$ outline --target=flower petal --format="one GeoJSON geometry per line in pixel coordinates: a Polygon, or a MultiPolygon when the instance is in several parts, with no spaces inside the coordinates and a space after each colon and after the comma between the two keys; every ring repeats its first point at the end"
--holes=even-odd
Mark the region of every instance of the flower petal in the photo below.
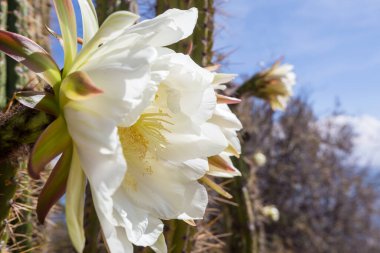
{"type": "Polygon", "coordinates": [[[120,188],[118,192],[115,193],[114,198],[114,207],[118,216],[119,226],[123,226],[128,237],[129,241],[136,245],[141,246],[148,246],[153,245],[157,240],[161,233],[162,234],[164,225],[160,220],[152,216],[145,210],[133,205],[126,194],[124,189],[120,188]]]}
{"type": "Polygon", "coordinates": [[[139,16],[133,13],[125,11],[119,11],[110,15],[103,23],[97,32],[87,43],[82,49],[79,54],[74,65],[73,70],[74,71],[78,69],[92,56],[94,52],[102,51],[104,46],[105,46],[109,43],[115,43],[128,45],[128,42],[120,38],[116,39],[122,32],[134,23],[135,23],[139,16]]]}
{"type": "MultiPolygon", "coordinates": [[[[86,72],[80,71],[76,71],[67,76],[63,81],[61,85],[61,91],[60,96],[61,94],[61,99],[67,99],[77,101],[85,100],[97,95],[98,95],[104,92],[95,85],[91,79],[86,72]]],[[[62,102],[61,100],[61,104],[65,104],[62,102]]]]}
{"type": "Polygon", "coordinates": [[[99,28],[99,26],[96,11],[94,6],[92,2],[92,0],[78,0],[81,12],[83,28],[83,45],[84,45],[95,35],[99,28]]]}
{"type": "Polygon", "coordinates": [[[148,48],[136,49],[132,48],[119,53],[112,58],[104,58],[102,63],[97,65],[86,65],[83,69],[93,81],[95,85],[104,91],[103,95],[95,97],[88,101],[84,101],[83,105],[104,115],[114,118],[118,125],[129,126],[135,122],[146,107],[150,104],[154,97],[157,90],[157,85],[164,77],[165,72],[159,72],[151,73],[150,64],[154,59],[156,54],[155,48],[148,48]],[[109,79],[112,75],[112,80],[109,79]]]}
{"type": "Polygon", "coordinates": [[[209,165],[210,165],[209,170],[206,174],[219,177],[231,178],[237,176],[241,176],[241,174],[239,170],[235,167],[234,166],[227,152],[223,152],[217,156],[211,157],[209,159],[209,165]],[[215,159],[215,158],[219,158],[220,159],[215,159]]]}
{"type": "Polygon", "coordinates": [[[164,134],[168,142],[165,146],[165,149],[159,150],[157,151],[161,158],[176,161],[183,161],[202,157],[204,158],[219,154],[228,147],[228,143],[223,133],[219,127],[213,124],[205,123],[200,126],[193,126],[188,121],[184,120],[173,126],[168,127],[169,132],[164,134]]]}
{"type": "Polygon", "coordinates": [[[59,117],[49,125],[39,137],[34,146],[30,158],[28,165],[28,171],[31,177],[39,180],[40,173],[51,160],[61,154],[65,149],[71,145],[71,140],[70,136],[67,131],[66,124],[63,118],[59,117]]]}
{"type": "Polygon", "coordinates": [[[61,76],[60,71],[54,60],[51,57],[45,50],[33,41],[23,36],[18,34],[0,30],[0,51],[2,51],[10,57],[19,62],[23,64],[38,75],[52,86],[56,86],[61,80],[61,76]]]}
{"type": "Polygon", "coordinates": [[[68,71],[69,71],[74,60],[77,52],[77,37],[76,20],[74,8],[71,0],[53,0],[58,19],[63,40],[65,57],[64,58],[64,66],[63,75],[65,76],[68,71]]]}
{"type": "Polygon", "coordinates": [[[125,192],[134,205],[146,210],[154,216],[163,219],[199,219],[203,217],[208,200],[207,192],[204,187],[195,180],[190,179],[183,173],[178,172],[182,170],[193,170],[186,164],[153,159],[147,164],[138,159],[135,159],[128,164],[129,167],[127,175],[123,185],[125,192]],[[146,173],[147,165],[153,171],[150,173],[146,173]],[[137,184],[130,184],[133,182],[137,184]]]}
{"type": "MultiPolygon", "coordinates": [[[[196,125],[200,125],[212,117],[216,104],[216,96],[211,83],[214,77],[212,73],[200,67],[188,56],[181,54],[169,54],[163,56],[158,59],[154,66],[154,69],[169,69],[169,73],[167,77],[162,83],[158,92],[158,98],[156,102],[160,109],[165,110],[165,106],[169,110],[168,114],[172,117],[177,117],[176,115],[185,116],[190,119],[196,125]]],[[[178,121],[177,119],[172,121],[178,121]]]]}
{"type": "Polygon", "coordinates": [[[44,92],[32,91],[20,91],[15,94],[16,99],[22,104],[27,107],[43,111],[52,115],[57,116],[59,115],[59,107],[56,100],[55,99],[54,95],[49,93],[44,92]]]}
{"type": "Polygon", "coordinates": [[[231,128],[236,130],[240,130],[242,127],[242,125],[240,121],[233,112],[229,109],[228,105],[224,104],[218,104],[215,108],[212,118],[208,121],[215,124],[223,128],[231,128]]]}
{"type": "Polygon", "coordinates": [[[188,10],[170,9],[153,19],[143,21],[127,30],[128,33],[136,33],[140,34],[145,37],[145,41],[151,45],[156,46],[165,46],[170,45],[179,41],[191,35],[193,31],[196,24],[198,13],[197,8],[192,8],[188,10]]]}
{"type": "Polygon", "coordinates": [[[216,88],[217,87],[221,84],[229,83],[230,82],[238,76],[235,74],[216,73],[215,73],[214,80],[213,79],[213,84],[216,88]]]}
{"type": "Polygon", "coordinates": [[[56,165],[54,167],[38,197],[38,201],[36,209],[37,216],[40,223],[44,223],[45,218],[52,206],[64,195],[66,188],[67,181],[69,174],[72,157],[73,148],[70,146],[64,151],[56,165]]]}
{"type": "Polygon", "coordinates": [[[166,243],[165,239],[164,234],[161,234],[155,244],[149,247],[151,248],[157,253],[166,253],[168,252],[166,243]]]}
{"type": "Polygon", "coordinates": [[[100,222],[104,238],[109,252],[116,253],[133,253],[133,247],[128,239],[124,229],[121,227],[117,227],[117,222],[113,218],[113,216],[109,216],[109,213],[104,212],[105,207],[107,209],[110,207],[112,212],[112,206],[110,206],[108,202],[103,202],[104,198],[102,197],[103,193],[97,190],[97,186],[92,186],[91,190],[95,208],[100,222]]]}
{"type": "Polygon", "coordinates": [[[126,163],[123,156],[121,147],[117,133],[116,123],[113,119],[82,106],[78,103],[70,102],[64,108],[64,112],[69,132],[76,146],[82,167],[92,186],[96,186],[99,191],[102,190],[105,196],[111,196],[114,191],[118,188],[124,176],[126,169],[126,163]]]}
{"type": "Polygon", "coordinates": [[[85,194],[86,178],[81,168],[79,158],[75,147],[73,153],[71,166],[66,189],[66,221],[69,235],[74,247],[77,252],[82,252],[85,244],[85,238],[83,225],[84,213],[84,198],[85,194]]]}

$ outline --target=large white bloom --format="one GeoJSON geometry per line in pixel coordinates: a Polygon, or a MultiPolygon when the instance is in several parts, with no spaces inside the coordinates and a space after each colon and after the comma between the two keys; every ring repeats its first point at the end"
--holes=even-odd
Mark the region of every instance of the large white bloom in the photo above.
{"type": "MultiPolygon", "coordinates": [[[[129,127],[119,127],[118,132],[128,169],[121,185],[117,191],[112,197],[113,203],[113,211],[104,216],[101,220],[103,227],[109,227],[115,237],[122,241],[127,239],[136,245],[149,246],[156,242],[163,229],[160,219],[199,219],[203,217],[208,200],[206,189],[196,181],[204,176],[208,169],[208,156],[216,155],[225,149],[228,144],[221,130],[216,126],[207,122],[211,117],[216,105],[216,97],[211,83],[214,75],[196,65],[188,56],[172,53],[161,57],[156,62],[153,68],[166,68],[169,72],[167,78],[161,82],[154,100],[144,111],[137,122],[129,127]],[[118,228],[125,229],[125,234],[116,234],[118,228]]],[[[159,251],[166,251],[166,246],[162,246],[159,251]]],[[[93,191],[102,194],[93,187],[93,191]]],[[[97,206],[102,205],[98,201],[97,206]]]]}
{"type": "MultiPolygon", "coordinates": [[[[73,139],[78,158],[76,163],[74,159],[71,171],[77,171],[81,166],[90,182],[95,206],[108,246],[112,252],[132,252],[132,243],[141,246],[150,246],[159,252],[166,252],[166,247],[160,236],[163,230],[163,225],[160,219],[202,219],[208,201],[206,189],[196,181],[204,176],[208,170],[208,157],[219,154],[228,147],[228,142],[221,128],[208,122],[214,113],[216,106],[216,97],[212,84],[215,75],[199,67],[189,57],[160,47],[176,42],[192,33],[196,20],[196,8],[186,11],[170,10],[154,19],[145,21],[125,29],[117,35],[111,34],[98,39],[103,30],[107,32],[107,21],[100,29],[85,45],[73,67],[87,74],[95,86],[103,90],[103,94],[81,101],[70,100],[64,107],[65,116],[69,131],[73,139]]],[[[72,239],[82,232],[72,226],[72,239]]],[[[73,187],[76,183],[75,177],[70,177],[68,184],[73,187]]]]}
{"type": "Polygon", "coordinates": [[[35,92],[19,94],[19,101],[28,106],[42,110],[56,116],[56,120],[52,122],[40,136],[34,146],[29,164],[29,173],[37,178],[48,162],[61,155],[40,194],[37,206],[38,219],[43,222],[50,207],[66,192],[66,218],[70,237],[76,250],[80,253],[84,247],[83,217],[85,184],[88,178],[96,210],[110,252],[133,252],[132,244],[151,247],[157,252],[167,252],[162,234],[163,226],[161,219],[178,219],[189,220],[202,218],[208,201],[206,189],[197,181],[209,172],[209,164],[223,156],[238,153],[239,148],[235,130],[240,127],[230,110],[219,103],[213,86],[222,83],[223,78],[200,67],[187,56],[174,52],[164,47],[190,35],[196,23],[197,9],[183,10],[172,9],[152,20],[147,20],[133,26],[138,16],[128,12],[113,13],[99,28],[94,7],[91,0],[79,0],[82,14],[84,36],[82,48],[78,55],[75,14],[71,0],[54,0],[61,29],[65,61],[62,72],[48,53],[34,42],[20,35],[0,30],[0,49],[35,72],[52,86],[54,93],[35,92]]]}

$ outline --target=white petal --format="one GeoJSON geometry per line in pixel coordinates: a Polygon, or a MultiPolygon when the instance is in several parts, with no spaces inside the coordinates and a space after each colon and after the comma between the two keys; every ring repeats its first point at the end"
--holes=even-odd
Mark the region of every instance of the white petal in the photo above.
{"type": "Polygon", "coordinates": [[[112,13],[103,23],[97,32],[87,43],[82,49],[79,54],[75,61],[74,65],[71,72],[78,70],[92,55],[108,42],[117,41],[122,44],[124,41],[116,37],[120,36],[123,32],[123,31],[133,24],[139,17],[135,14],[125,11],[117,11],[119,12],[112,13]]]}
{"type": "Polygon", "coordinates": [[[218,104],[215,109],[214,113],[210,121],[209,122],[213,123],[221,127],[222,128],[230,128],[234,129],[239,130],[243,127],[240,121],[233,112],[229,109],[228,105],[224,104],[218,104]]]}
{"type": "Polygon", "coordinates": [[[135,122],[143,111],[152,101],[157,90],[157,86],[164,76],[165,72],[156,72],[152,73],[150,69],[150,63],[154,58],[156,52],[154,48],[146,48],[142,50],[131,48],[130,51],[125,51],[121,53],[113,58],[104,58],[100,64],[91,65],[87,65],[83,68],[91,78],[97,87],[103,90],[104,94],[83,102],[83,105],[96,111],[105,116],[114,118],[118,123],[119,126],[129,126],[135,122]]]}
{"type": "Polygon", "coordinates": [[[166,242],[163,234],[161,234],[157,241],[154,245],[150,246],[156,253],[166,253],[168,252],[166,242]]]}
{"type": "Polygon", "coordinates": [[[139,19],[139,16],[131,12],[125,11],[118,11],[113,13],[103,22],[103,23],[100,28],[99,31],[96,36],[98,41],[107,40],[107,41],[111,40],[131,26],[139,19]]]}
{"type": "Polygon", "coordinates": [[[123,188],[120,188],[114,195],[115,210],[118,215],[119,226],[124,227],[126,233],[129,240],[134,244],[140,246],[148,246],[153,245],[157,241],[158,237],[162,234],[164,225],[160,220],[156,218],[149,215],[148,212],[132,204],[128,198],[123,188]]]}
{"type": "Polygon", "coordinates": [[[109,218],[106,217],[102,211],[102,206],[108,203],[103,203],[101,197],[99,200],[99,195],[96,189],[92,185],[92,190],[91,190],[93,198],[94,204],[101,226],[104,237],[106,241],[107,246],[110,252],[115,253],[133,253],[133,247],[127,237],[126,233],[122,227],[117,227],[117,224],[110,222],[109,218]]]}
{"type": "Polygon", "coordinates": [[[224,152],[218,155],[221,156],[230,166],[234,171],[225,171],[210,164],[210,169],[207,174],[213,176],[219,177],[230,178],[237,176],[241,176],[241,172],[235,167],[234,166],[230,158],[228,153],[224,152]]]}
{"type": "Polygon", "coordinates": [[[99,190],[104,191],[105,196],[110,195],[117,189],[121,182],[126,171],[126,164],[117,132],[116,122],[107,115],[103,115],[82,106],[79,103],[71,102],[64,107],[64,112],[69,132],[72,137],[77,149],[81,165],[91,184],[99,190]]]}
{"type": "Polygon", "coordinates": [[[66,189],[66,221],[69,235],[73,245],[77,252],[82,252],[85,244],[85,238],[83,225],[84,207],[84,196],[85,192],[86,178],[81,168],[79,158],[75,148],[74,147],[72,161],[70,168],[70,171],[66,189]]]}
{"type": "Polygon", "coordinates": [[[174,126],[168,128],[171,132],[164,134],[168,142],[162,150],[157,151],[161,158],[176,161],[182,161],[199,158],[204,158],[218,154],[227,148],[228,144],[227,140],[219,127],[213,124],[205,123],[200,126],[192,126],[190,122],[183,120],[174,126]]]}
{"type": "Polygon", "coordinates": [[[81,12],[83,28],[83,45],[84,45],[95,35],[99,28],[98,21],[95,8],[92,2],[92,0],[78,0],[81,12]]]}
{"type": "MultiPolygon", "coordinates": [[[[237,135],[237,133],[235,129],[222,128],[222,131],[224,134],[229,143],[238,154],[242,153],[241,152],[241,148],[240,141],[237,135]]],[[[236,155],[231,153],[230,155],[236,155]]]]}
{"type": "Polygon", "coordinates": [[[288,64],[285,64],[281,65],[273,69],[272,74],[275,75],[282,76],[287,74],[287,73],[292,71],[294,67],[293,65],[288,64]]]}
{"type": "Polygon", "coordinates": [[[194,28],[197,20],[198,12],[196,8],[192,8],[188,10],[170,9],[155,18],[150,20],[146,20],[128,29],[127,33],[136,33],[140,34],[145,37],[147,43],[154,46],[166,46],[177,42],[187,37],[192,34],[194,28]]]}
{"type": "Polygon", "coordinates": [[[188,56],[181,54],[169,54],[161,57],[156,62],[153,68],[156,69],[169,69],[169,74],[163,82],[158,93],[160,107],[165,110],[165,106],[170,110],[170,114],[184,114],[193,121],[194,124],[201,124],[211,118],[216,104],[216,95],[211,84],[214,77],[212,73],[200,67],[188,56]]]}
{"type": "Polygon", "coordinates": [[[128,172],[130,177],[137,182],[136,188],[134,190],[127,188],[125,192],[135,205],[150,212],[155,217],[162,219],[172,219],[176,218],[183,219],[199,219],[203,217],[208,200],[207,192],[204,187],[195,180],[189,179],[184,173],[180,173],[181,170],[191,170],[185,163],[176,163],[152,159],[149,165],[137,159],[135,159],[129,164],[130,168],[128,172]],[[146,174],[146,166],[150,166],[152,173],[146,174]]]}
{"type": "Polygon", "coordinates": [[[170,73],[166,80],[165,79],[165,84],[172,88],[180,90],[193,91],[208,88],[212,83],[214,79],[214,74],[196,64],[189,56],[179,53],[174,54],[169,54],[161,56],[155,63],[155,68],[169,68],[170,73]]]}
{"type": "Polygon", "coordinates": [[[197,180],[201,178],[207,173],[208,169],[208,161],[209,160],[205,159],[197,158],[199,159],[195,159],[184,161],[183,163],[185,167],[186,165],[186,169],[180,170],[182,174],[183,173],[184,173],[186,177],[192,180],[197,180]]]}
{"type": "Polygon", "coordinates": [[[230,82],[238,76],[235,74],[229,74],[219,73],[215,73],[214,79],[213,81],[213,85],[218,86],[221,84],[227,83],[230,82]]]}

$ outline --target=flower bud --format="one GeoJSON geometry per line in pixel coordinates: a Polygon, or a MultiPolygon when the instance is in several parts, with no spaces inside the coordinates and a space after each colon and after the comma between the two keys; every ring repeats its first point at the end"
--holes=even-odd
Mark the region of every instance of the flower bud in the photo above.
{"type": "Polygon", "coordinates": [[[271,219],[273,221],[278,221],[280,216],[279,210],[274,206],[272,205],[267,205],[269,206],[264,206],[261,210],[262,214],[266,217],[271,219]]]}
{"type": "Polygon", "coordinates": [[[260,72],[256,74],[250,79],[237,89],[237,93],[242,96],[244,95],[253,96],[263,99],[269,102],[273,110],[283,110],[285,109],[290,96],[292,95],[292,89],[296,81],[296,76],[293,70],[293,66],[289,64],[281,64],[280,61],[276,61],[271,67],[260,72]]]}
{"type": "Polygon", "coordinates": [[[263,166],[265,165],[267,160],[266,161],[266,157],[263,153],[259,152],[256,152],[252,157],[255,164],[256,165],[259,167],[263,166]]]}

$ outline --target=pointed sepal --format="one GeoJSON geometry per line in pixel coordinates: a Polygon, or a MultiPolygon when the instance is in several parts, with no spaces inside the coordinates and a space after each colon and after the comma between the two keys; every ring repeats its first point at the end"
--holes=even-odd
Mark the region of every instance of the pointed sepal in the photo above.
{"type": "Polygon", "coordinates": [[[100,94],[104,92],[95,85],[91,79],[86,72],[81,71],[77,71],[67,76],[63,82],[61,86],[61,94],[65,96],[68,100],[81,101],[100,94]]]}
{"type": "Polygon", "coordinates": [[[69,175],[72,158],[73,148],[71,144],[62,154],[56,165],[54,167],[39,196],[36,211],[39,222],[43,224],[46,217],[49,211],[56,202],[64,195],[66,188],[67,182],[69,175]]]}
{"type": "Polygon", "coordinates": [[[21,35],[2,30],[0,30],[0,50],[18,62],[23,64],[38,75],[52,86],[58,85],[61,80],[61,74],[59,69],[57,65],[50,55],[41,47],[33,41],[21,35]]]}
{"type": "Polygon", "coordinates": [[[22,104],[27,107],[45,112],[52,115],[57,116],[59,115],[59,107],[55,98],[54,95],[49,93],[36,91],[20,91],[15,94],[15,98],[22,104]]]}
{"type": "Polygon", "coordinates": [[[213,166],[221,170],[229,172],[235,172],[235,168],[222,158],[221,156],[217,155],[208,158],[209,165],[213,166]]]}
{"type": "Polygon", "coordinates": [[[67,130],[66,124],[63,118],[59,117],[48,126],[45,130],[40,136],[34,146],[31,154],[28,166],[28,172],[32,178],[39,179],[41,171],[43,171],[45,167],[49,162],[60,154],[65,150],[71,145],[71,138],[67,130]]]}
{"type": "Polygon", "coordinates": [[[84,203],[85,199],[86,177],[81,167],[77,151],[74,147],[69,176],[67,183],[66,192],[66,222],[69,235],[74,247],[77,252],[82,252],[85,244],[84,221],[84,203]]]}
{"type": "Polygon", "coordinates": [[[59,23],[63,41],[64,53],[64,66],[63,75],[65,76],[70,69],[75,58],[77,51],[77,36],[76,19],[73,4],[71,0],[53,0],[59,23]]]}
{"type": "Polygon", "coordinates": [[[229,178],[237,176],[241,176],[241,174],[239,170],[234,167],[229,157],[228,156],[225,160],[221,155],[216,155],[218,156],[213,156],[208,158],[209,166],[209,170],[207,174],[212,176],[229,178]]]}
{"type": "Polygon", "coordinates": [[[82,16],[83,30],[83,43],[85,44],[95,35],[99,28],[99,25],[95,7],[92,2],[92,0],[78,0],[78,4],[79,4],[82,16]]]}

